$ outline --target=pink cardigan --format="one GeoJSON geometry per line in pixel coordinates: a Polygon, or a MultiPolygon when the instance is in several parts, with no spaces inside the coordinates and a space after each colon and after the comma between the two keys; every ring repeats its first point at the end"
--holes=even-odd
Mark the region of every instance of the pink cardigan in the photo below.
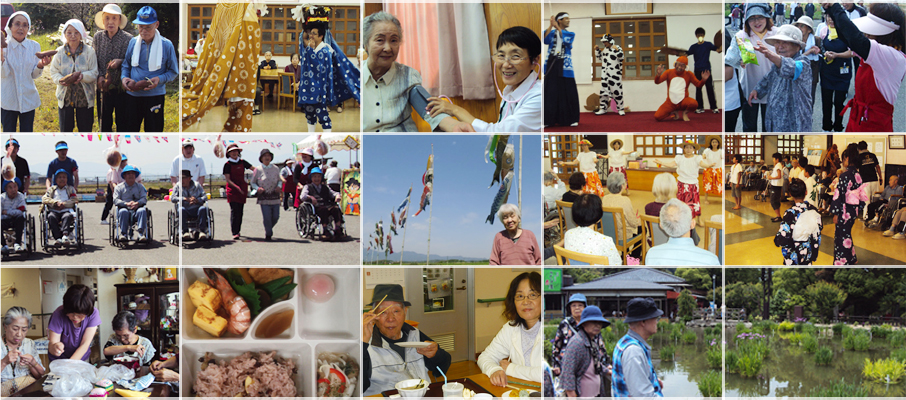
{"type": "Polygon", "coordinates": [[[523,229],[520,237],[515,244],[507,235],[505,230],[497,233],[494,238],[491,255],[489,261],[491,265],[541,265],[541,253],[535,235],[529,230],[523,229]]]}

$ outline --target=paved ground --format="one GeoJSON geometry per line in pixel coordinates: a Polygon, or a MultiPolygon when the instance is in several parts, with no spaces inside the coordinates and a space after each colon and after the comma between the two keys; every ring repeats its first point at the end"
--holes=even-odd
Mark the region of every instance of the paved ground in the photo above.
{"type": "MultiPolygon", "coordinates": [[[[229,206],[225,200],[211,200],[215,223],[215,236],[213,241],[205,243],[188,243],[182,253],[182,262],[180,262],[180,248],[167,242],[167,213],[172,207],[172,203],[154,200],[148,206],[153,216],[153,241],[149,247],[137,246],[121,249],[110,245],[108,241],[108,225],[98,224],[104,203],[84,203],[80,205],[85,220],[85,243],[82,251],[74,250],[50,254],[43,252],[39,242],[36,252],[26,259],[19,255],[3,259],[4,266],[39,265],[251,265],[311,265],[316,264],[345,265],[360,265],[360,218],[353,216],[345,216],[347,233],[352,238],[340,243],[326,243],[300,238],[295,227],[295,210],[281,212],[281,218],[275,227],[274,242],[264,242],[264,232],[260,209],[252,198],[246,206],[243,221],[243,237],[239,242],[231,239],[229,206]]],[[[38,225],[37,210],[38,206],[30,204],[28,209],[34,216],[38,225]]],[[[40,226],[36,227],[36,236],[40,238],[40,226]]]]}

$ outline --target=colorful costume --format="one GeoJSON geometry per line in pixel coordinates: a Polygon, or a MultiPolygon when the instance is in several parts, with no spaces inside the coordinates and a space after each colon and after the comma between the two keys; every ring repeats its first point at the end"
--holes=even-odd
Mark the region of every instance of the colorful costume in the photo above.
{"type": "Polygon", "coordinates": [[[784,258],[784,265],[810,265],[817,260],[821,241],[821,232],[823,225],[821,218],[816,207],[810,203],[803,201],[786,210],[783,216],[780,227],[774,238],[775,245],[781,247],[781,251],[784,258]],[[814,212],[813,217],[801,223],[806,224],[817,223],[817,229],[807,236],[807,240],[797,240],[803,237],[793,237],[800,232],[796,225],[800,222],[800,218],[809,211],[814,212]]]}
{"type": "Polygon", "coordinates": [[[713,167],[705,169],[704,174],[704,184],[706,193],[710,195],[721,196],[723,193],[724,186],[723,181],[724,177],[723,174],[722,149],[714,151],[709,148],[704,150],[702,155],[704,160],[709,163],[714,165],[713,167]]]}
{"type": "Polygon", "coordinates": [[[838,217],[835,226],[834,251],[834,265],[853,265],[858,264],[851,232],[854,224],[866,203],[867,197],[861,187],[863,183],[861,176],[857,169],[849,169],[840,175],[833,196],[830,212],[838,217]]]}
{"type": "Polygon", "coordinates": [[[586,183],[582,190],[586,193],[595,194],[599,196],[603,196],[609,193],[603,186],[596,169],[597,153],[590,151],[586,152],[580,152],[577,156],[578,167],[580,172],[585,176],[585,181],[586,183]]]}
{"type": "Polygon", "coordinates": [[[252,114],[257,82],[257,58],[260,53],[260,44],[261,32],[253,3],[219,2],[216,7],[209,32],[189,89],[183,92],[182,111],[182,129],[186,129],[201,119],[216,105],[229,103],[229,117],[224,124],[223,131],[242,132],[250,132],[252,125],[252,114]]]}
{"type": "Polygon", "coordinates": [[[579,100],[571,56],[571,51],[575,38],[575,33],[564,30],[551,29],[550,33],[544,38],[544,43],[549,46],[548,56],[544,71],[544,117],[543,122],[545,126],[556,125],[568,126],[579,122],[579,100]]]}
{"type": "MultiPolygon", "coordinates": [[[[698,80],[692,72],[685,70],[682,74],[678,74],[675,69],[669,69],[660,75],[655,77],[654,83],[659,84],[666,81],[668,88],[668,95],[666,101],[659,107],[654,116],[656,120],[661,121],[668,119],[671,112],[694,111],[698,106],[697,101],[689,96],[688,89],[688,85],[690,82],[697,87],[701,87],[704,82],[698,80]]],[[[688,64],[688,58],[684,56],[678,58],[677,62],[688,64]]]]}
{"type": "Polygon", "coordinates": [[[678,176],[677,181],[677,199],[690,206],[693,218],[695,218],[701,215],[698,181],[698,171],[703,158],[700,154],[692,157],[685,157],[685,155],[675,155],[676,171],[678,176]]]}
{"type": "Polygon", "coordinates": [[[601,76],[601,84],[599,109],[595,114],[605,114],[609,108],[612,97],[620,114],[624,116],[623,89],[622,81],[624,53],[622,48],[616,44],[612,36],[608,34],[604,36],[601,41],[612,45],[608,48],[598,48],[595,53],[597,59],[602,63],[601,76]]]}

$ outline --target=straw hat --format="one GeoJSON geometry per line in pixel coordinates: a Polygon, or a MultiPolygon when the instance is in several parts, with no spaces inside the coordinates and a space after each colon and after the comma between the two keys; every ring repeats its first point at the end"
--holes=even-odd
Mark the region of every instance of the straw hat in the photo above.
{"type": "Polygon", "coordinates": [[[612,141],[611,140],[610,147],[615,150],[614,145],[618,143],[619,144],[621,149],[624,147],[624,144],[622,140],[620,139],[616,139],[612,141]]]}
{"type": "Polygon", "coordinates": [[[121,8],[115,4],[106,4],[104,8],[95,15],[95,24],[101,29],[105,31],[106,27],[104,23],[104,19],[103,14],[114,14],[120,16],[119,29],[124,29],[128,22],[126,16],[122,12],[121,8]]]}
{"type": "Polygon", "coordinates": [[[722,140],[720,135],[708,135],[706,138],[705,143],[705,147],[710,149],[711,147],[711,142],[716,139],[721,147],[722,147],[722,140]]]}
{"type": "Polygon", "coordinates": [[[683,142],[680,147],[683,148],[684,148],[688,145],[689,145],[693,146],[695,151],[697,151],[702,147],[696,142],[691,140],[687,140],[683,142]]]}

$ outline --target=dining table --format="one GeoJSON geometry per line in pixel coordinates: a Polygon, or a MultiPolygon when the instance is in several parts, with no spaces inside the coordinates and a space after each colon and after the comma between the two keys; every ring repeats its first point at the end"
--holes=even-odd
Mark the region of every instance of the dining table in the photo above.
{"type": "MultiPolygon", "coordinates": [[[[25,387],[14,393],[9,397],[53,397],[51,393],[43,391],[43,385],[48,376],[46,374],[30,385],[25,387]]],[[[150,397],[170,397],[170,385],[156,381],[143,391],[150,393],[150,397]]],[[[135,377],[141,377],[151,373],[149,366],[143,366],[135,377]]],[[[114,391],[110,391],[107,397],[122,397],[114,391]]],[[[126,389],[115,383],[114,383],[114,389],[126,389]]]]}
{"type": "MultiPolygon", "coordinates": [[[[260,69],[259,82],[260,80],[263,88],[265,83],[272,83],[276,91],[276,86],[278,86],[279,80],[279,73],[282,70],[272,69],[268,70],[264,69],[260,69]]],[[[266,101],[262,97],[261,106],[261,111],[263,112],[265,107],[266,101]]]]}
{"type": "MultiPolygon", "coordinates": [[[[480,373],[478,374],[470,375],[462,378],[470,380],[495,397],[501,397],[505,393],[511,390],[518,389],[525,389],[531,391],[541,391],[541,383],[509,377],[507,377],[508,385],[513,387],[501,387],[492,385],[488,376],[484,374],[480,373]]],[[[367,397],[383,397],[383,394],[375,394],[367,397]]],[[[443,383],[442,378],[433,383],[443,383]]]]}

